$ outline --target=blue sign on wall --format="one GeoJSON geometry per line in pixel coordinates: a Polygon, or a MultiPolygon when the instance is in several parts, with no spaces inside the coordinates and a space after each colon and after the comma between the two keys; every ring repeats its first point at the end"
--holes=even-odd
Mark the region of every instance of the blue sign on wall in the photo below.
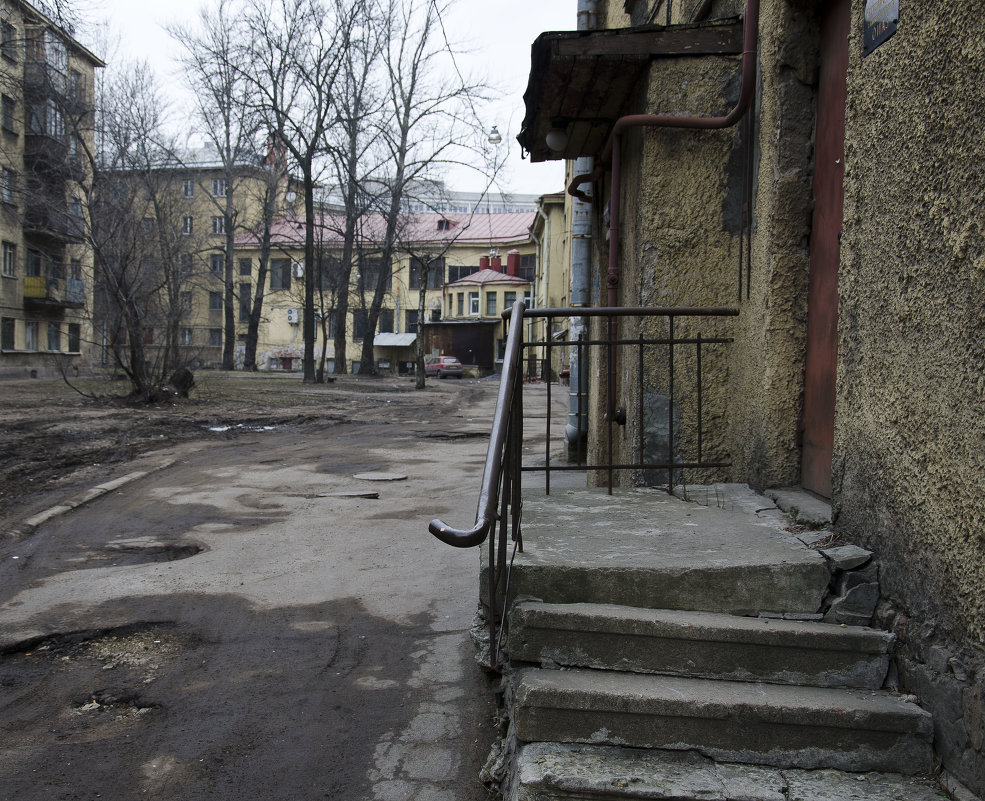
{"type": "Polygon", "coordinates": [[[899,0],[866,0],[865,9],[863,57],[870,54],[896,32],[899,18],[899,0]]]}

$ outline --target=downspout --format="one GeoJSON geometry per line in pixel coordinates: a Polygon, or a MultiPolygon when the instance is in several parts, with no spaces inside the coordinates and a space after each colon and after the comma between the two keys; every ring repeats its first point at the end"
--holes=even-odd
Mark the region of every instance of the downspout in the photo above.
{"type": "MultiPolygon", "coordinates": [[[[580,193],[576,195],[572,193],[571,285],[570,307],[587,307],[590,303],[591,225],[591,194],[580,193]]],[[[578,345],[571,345],[569,355],[569,413],[565,433],[569,461],[582,461],[584,457],[584,444],[587,438],[587,398],[584,389],[585,383],[578,345]]],[[[596,0],[578,0],[577,30],[590,30],[596,27],[596,0]]],[[[585,334],[585,317],[572,316],[569,321],[569,339],[575,343],[585,334]]],[[[594,160],[590,157],[579,157],[574,164],[575,175],[594,172],[594,160]]]]}
{"type": "MultiPolygon", "coordinates": [[[[620,279],[618,274],[621,173],[621,137],[624,132],[635,127],[681,128],[706,130],[721,129],[734,126],[748,109],[754,94],[756,74],[756,52],[758,41],[759,0],[746,0],[743,22],[743,45],[740,93],[735,107],[725,116],[711,117],[694,117],[648,114],[627,115],[617,120],[595,168],[575,176],[567,190],[576,199],[589,200],[590,196],[578,189],[583,184],[601,180],[607,168],[611,172],[610,205],[609,250],[607,280],[607,305],[611,307],[618,305],[618,288],[620,279]]],[[[625,411],[616,408],[615,387],[617,368],[613,352],[609,359],[609,378],[606,417],[621,424],[625,424],[625,411]]],[[[615,340],[615,318],[609,318],[609,340],[615,340]]]]}

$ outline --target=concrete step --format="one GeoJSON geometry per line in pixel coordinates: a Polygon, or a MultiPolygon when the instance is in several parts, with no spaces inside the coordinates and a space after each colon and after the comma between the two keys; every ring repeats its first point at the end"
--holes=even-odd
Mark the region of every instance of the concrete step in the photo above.
{"type": "Polygon", "coordinates": [[[859,771],[874,770],[912,774],[931,770],[933,725],[929,712],[884,692],[723,681],[590,670],[549,670],[529,668],[517,671],[511,691],[512,721],[519,742],[572,742],[697,751],[714,759],[781,767],[828,768],[859,771]]]}
{"type": "MultiPolygon", "coordinates": [[[[524,551],[516,556],[510,577],[511,598],[530,597],[553,603],[606,603],[645,608],[695,610],[752,615],[762,612],[816,613],[820,608],[831,575],[824,557],[778,527],[773,517],[768,523],[757,523],[754,515],[695,504],[652,489],[616,490],[611,496],[601,489],[563,489],[548,495],[524,492],[522,528],[524,551]]],[[[487,599],[486,561],[483,557],[480,590],[484,603],[487,599]]]]}
{"type": "Polygon", "coordinates": [[[745,617],[713,613],[646,609],[600,604],[548,604],[540,602],[520,602],[511,611],[508,649],[511,660],[537,663],[636,672],[662,673],[728,680],[878,689],[885,682],[894,635],[871,629],[810,622],[745,617]]]}
{"type": "Polygon", "coordinates": [[[940,801],[941,795],[931,779],[884,773],[850,773],[832,770],[773,769],[730,763],[716,763],[694,752],[645,751],[609,746],[573,745],[554,743],[533,743],[522,747],[517,754],[514,781],[505,794],[506,801],[627,801],[797,801],[940,801]]]}

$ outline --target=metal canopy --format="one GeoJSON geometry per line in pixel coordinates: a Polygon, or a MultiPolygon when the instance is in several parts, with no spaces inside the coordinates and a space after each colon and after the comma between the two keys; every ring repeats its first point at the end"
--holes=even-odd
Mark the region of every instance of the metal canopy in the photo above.
{"type": "Polygon", "coordinates": [[[647,109],[632,108],[638,83],[653,60],[665,57],[742,54],[742,25],[737,19],[702,24],[664,27],[659,26],[593,31],[547,32],[537,38],[531,47],[531,70],[524,98],[526,114],[517,140],[535,162],[593,156],[601,152],[615,120],[629,113],[642,113],[647,109]],[[564,129],[568,138],[567,146],[560,152],[547,148],[546,136],[553,128],[564,129]]]}

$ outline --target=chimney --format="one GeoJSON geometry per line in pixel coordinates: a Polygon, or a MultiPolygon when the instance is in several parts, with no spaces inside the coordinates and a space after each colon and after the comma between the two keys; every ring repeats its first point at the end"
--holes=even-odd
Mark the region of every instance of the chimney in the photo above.
{"type": "Polygon", "coordinates": [[[497,272],[502,272],[502,264],[500,255],[496,255],[491,257],[490,264],[490,268],[497,272]]]}
{"type": "Polygon", "coordinates": [[[489,256],[480,256],[479,262],[479,266],[480,270],[489,269],[489,256]]]}
{"type": "Polygon", "coordinates": [[[507,274],[511,276],[518,277],[519,273],[520,257],[519,250],[513,249],[507,253],[507,274]]]}

